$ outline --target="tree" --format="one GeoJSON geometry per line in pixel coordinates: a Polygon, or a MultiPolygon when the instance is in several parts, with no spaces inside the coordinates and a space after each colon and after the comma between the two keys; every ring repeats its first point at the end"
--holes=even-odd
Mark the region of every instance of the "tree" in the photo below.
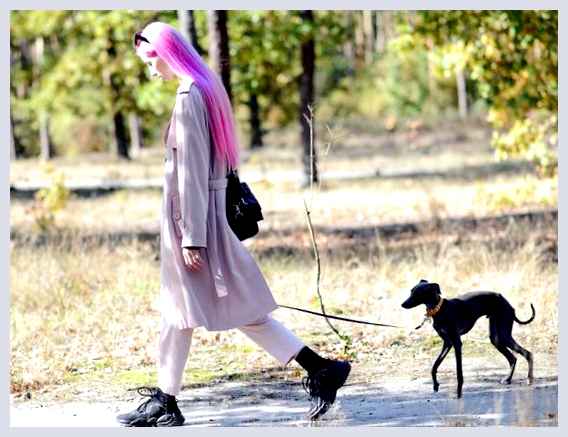
{"type": "Polygon", "coordinates": [[[54,12],[47,18],[40,12],[31,12],[11,11],[10,43],[11,47],[11,110],[14,141],[17,157],[23,152],[28,154],[35,153],[38,144],[41,158],[48,159],[54,155],[54,147],[50,133],[50,108],[36,104],[33,97],[41,85],[43,78],[51,69],[58,51],[56,29],[59,29],[69,16],[69,12],[63,11],[54,12]]]}
{"type": "Polygon", "coordinates": [[[231,69],[229,49],[229,39],[227,27],[227,11],[223,10],[213,10],[209,12],[209,35],[210,39],[209,52],[210,59],[213,65],[213,69],[220,75],[230,100],[232,101],[231,76],[231,69]]]}
{"type": "Polygon", "coordinates": [[[522,155],[533,161],[542,174],[554,174],[557,170],[556,150],[558,145],[557,132],[558,82],[558,16],[557,11],[421,11],[406,29],[414,44],[420,44],[430,48],[442,48],[457,44],[463,47],[464,64],[468,70],[480,96],[488,105],[488,119],[495,129],[492,142],[499,157],[504,158],[522,155]]]}
{"type": "Polygon", "coordinates": [[[200,55],[204,55],[204,51],[201,46],[197,35],[197,31],[195,19],[193,10],[181,10],[181,9],[177,11],[179,26],[180,30],[184,36],[192,45],[200,55]]]}
{"type": "Polygon", "coordinates": [[[299,119],[301,127],[301,140],[303,148],[304,185],[311,183],[317,183],[319,179],[317,168],[317,153],[315,149],[315,129],[313,129],[315,116],[314,99],[314,81],[315,61],[314,16],[312,10],[304,10],[299,13],[305,27],[304,38],[302,41],[300,50],[301,52],[302,74],[300,80],[300,96],[299,119]]]}

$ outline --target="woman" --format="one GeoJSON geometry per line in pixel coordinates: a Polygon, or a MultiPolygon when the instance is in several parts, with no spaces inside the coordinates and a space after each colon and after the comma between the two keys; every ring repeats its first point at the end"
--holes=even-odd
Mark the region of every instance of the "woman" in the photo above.
{"type": "Polygon", "coordinates": [[[238,328],[285,366],[294,358],[308,373],[302,382],[313,404],[307,415],[312,421],[325,413],[334,401],[338,389],[346,382],[350,369],[349,362],[326,359],[314,352],[289,330],[268,314],[278,307],[254,259],[229,227],[225,213],[226,177],[228,169],[237,167],[238,151],[231,105],[219,76],[210,69],[184,37],[171,25],[154,21],[134,36],[134,45],[138,56],[149,66],[152,76],[158,76],[165,80],[179,79],[175,104],[165,138],[165,174],[161,215],[161,279],[160,300],[161,322],[158,354],[158,387],[141,387],[139,394],[150,397],[134,410],[116,417],[125,426],[177,426],[185,423],[175,397],[180,391],[183,372],[189,352],[193,329],[202,326],[211,331],[238,328]]]}

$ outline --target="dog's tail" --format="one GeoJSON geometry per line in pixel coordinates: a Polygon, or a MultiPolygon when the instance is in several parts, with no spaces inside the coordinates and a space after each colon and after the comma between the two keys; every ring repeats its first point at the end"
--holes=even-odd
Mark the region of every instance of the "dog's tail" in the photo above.
{"type": "Polygon", "coordinates": [[[535,309],[532,303],[530,305],[532,310],[532,314],[531,318],[525,321],[522,321],[517,318],[515,314],[514,316],[514,320],[519,324],[523,324],[523,325],[531,323],[534,320],[535,316],[535,309]]]}

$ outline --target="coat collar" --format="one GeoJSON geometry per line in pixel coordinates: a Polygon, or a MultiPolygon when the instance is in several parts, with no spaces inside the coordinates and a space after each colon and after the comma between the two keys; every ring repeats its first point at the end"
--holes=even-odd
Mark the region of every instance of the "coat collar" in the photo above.
{"type": "Polygon", "coordinates": [[[177,89],[177,94],[180,94],[189,92],[190,87],[193,82],[194,84],[194,79],[189,76],[185,76],[180,79],[180,81],[179,85],[177,89]]]}

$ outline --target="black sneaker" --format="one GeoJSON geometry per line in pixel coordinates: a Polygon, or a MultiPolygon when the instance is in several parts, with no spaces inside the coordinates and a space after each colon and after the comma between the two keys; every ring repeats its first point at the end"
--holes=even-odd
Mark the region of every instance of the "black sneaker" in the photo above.
{"type": "Polygon", "coordinates": [[[325,414],[336,399],[337,390],[344,384],[347,379],[351,369],[351,365],[346,361],[332,361],[327,366],[320,370],[303,378],[302,383],[305,391],[309,394],[312,405],[307,414],[307,418],[311,420],[315,420],[325,414]]]}
{"type": "Polygon", "coordinates": [[[136,389],[141,396],[146,396],[150,398],[142,403],[134,410],[128,413],[121,414],[116,417],[118,422],[123,425],[128,427],[179,426],[183,424],[185,419],[178,407],[175,397],[162,392],[160,388],[156,387],[140,387],[136,389]]]}

